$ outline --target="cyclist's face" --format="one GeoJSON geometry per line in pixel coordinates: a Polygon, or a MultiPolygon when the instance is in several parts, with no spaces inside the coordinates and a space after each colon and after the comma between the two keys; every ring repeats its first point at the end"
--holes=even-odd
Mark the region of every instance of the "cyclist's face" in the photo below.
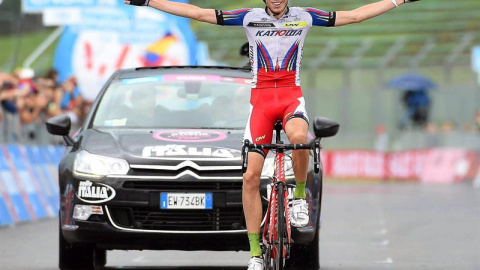
{"type": "Polygon", "coordinates": [[[268,8],[272,13],[275,17],[276,17],[283,14],[285,11],[288,4],[288,0],[267,0],[265,1],[268,8]]]}

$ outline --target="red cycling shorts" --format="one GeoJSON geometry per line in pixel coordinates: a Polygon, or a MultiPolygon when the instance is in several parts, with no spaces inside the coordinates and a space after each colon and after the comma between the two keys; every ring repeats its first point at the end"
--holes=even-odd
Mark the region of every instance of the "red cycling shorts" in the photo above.
{"type": "MultiPolygon", "coordinates": [[[[300,87],[293,87],[269,88],[253,88],[251,93],[250,106],[250,114],[245,132],[244,139],[248,139],[251,143],[260,144],[272,144],[273,130],[276,120],[282,120],[284,129],[287,122],[294,118],[303,118],[307,123],[309,122],[305,107],[305,101],[300,87]]],[[[258,153],[266,157],[268,150],[256,150],[251,150],[258,153]]]]}

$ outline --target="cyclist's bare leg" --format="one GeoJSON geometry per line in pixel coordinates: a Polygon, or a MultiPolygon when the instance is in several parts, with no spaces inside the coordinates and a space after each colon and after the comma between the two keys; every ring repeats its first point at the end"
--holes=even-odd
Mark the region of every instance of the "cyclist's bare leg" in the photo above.
{"type": "MultiPolygon", "coordinates": [[[[308,143],[307,135],[308,131],[308,123],[304,119],[300,118],[293,118],[288,121],[285,126],[285,132],[291,144],[308,143]]],[[[297,181],[302,182],[306,181],[307,177],[308,166],[309,160],[309,150],[295,150],[292,154],[294,174],[297,181]]]]}
{"type": "MultiPolygon", "coordinates": [[[[247,228],[247,232],[250,234],[257,234],[260,232],[260,228],[262,215],[262,207],[260,194],[259,190],[260,186],[260,179],[263,166],[264,162],[264,158],[261,154],[253,152],[248,153],[248,164],[247,171],[243,175],[242,201],[247,228]]],[[[261,255],[261,251],[260,254],[253,254],[253,256],[261,255]]],[[[259,249],[259,244],[257,248],[259,249]]]]}

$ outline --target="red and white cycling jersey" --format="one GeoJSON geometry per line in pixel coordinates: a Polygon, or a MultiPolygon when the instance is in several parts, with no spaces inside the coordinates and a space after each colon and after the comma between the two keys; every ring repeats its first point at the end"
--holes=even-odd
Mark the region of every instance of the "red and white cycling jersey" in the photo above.
{"type": "MultiPolygon", "coordinates": [[[[300,86],[300,70],[304,41],[308,31],[313,26],[320,26],[327,27],[335,25],[336,12],[328,12],[312,8],[306,8],[292,7],[279,19],[268,14],[267,10],[258,8],[250,9],[240,9],[229,11],[216,10],[217,25],[241,26],[245,29],[249,43],[249,54],[253,77],[252,93],[250,103],[250,115],[245,132],[245,138],[256,144],[270,143],[272,139],[272,130],[276,120],[282,120],[284,129],[289,120],[296,118],[304,119],[308,124],[308,118],[305,108],[305,103],[300,86]]],[[[252,151],[259,153],[265,157],[269,151],[253,149],[252,151]]]]}
{"type": "Polygon", "coordinates": [[[327,27],[334,26],[336,13],[323,11],[318,9],[310,8],[290,7],[282,17],[278,19],[272,16],[264,9],[259,8],[247,9],[240,9],[229,11],[216,10],[217,24],[228,26],[240,26],[244,28],[249,42],[249,51],[250,62],[252,66],[253,80],[253,88],[265,88],[288,87],[300,86],[300,68],[301,64],[304,40],[309,29],[313,26],[320,26],[327,27]]]}

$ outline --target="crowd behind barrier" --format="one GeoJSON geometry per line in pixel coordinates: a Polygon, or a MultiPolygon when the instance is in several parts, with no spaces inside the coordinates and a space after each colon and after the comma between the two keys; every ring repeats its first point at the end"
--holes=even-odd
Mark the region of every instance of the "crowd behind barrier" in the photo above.
{"type": "Polygon", "coordinates": [[[76,78],[72,76],[63,82],[58,82],[58,74],[56,70],[50,69],[44,76],[36,77],[32,69],[24,68],[20,68],[11,73],[0,73],[0,123],[2,123],[2,142],[10,142],[23,143],[27,141],[43,143],[49,142],[46,138],[36,138],[42,135],[43,123],[49,118],[61,114],[66,114],[70,116],[73,125],[80,125],[89,109],[90,103],[84,100],[77,86],[76,78]]]}

